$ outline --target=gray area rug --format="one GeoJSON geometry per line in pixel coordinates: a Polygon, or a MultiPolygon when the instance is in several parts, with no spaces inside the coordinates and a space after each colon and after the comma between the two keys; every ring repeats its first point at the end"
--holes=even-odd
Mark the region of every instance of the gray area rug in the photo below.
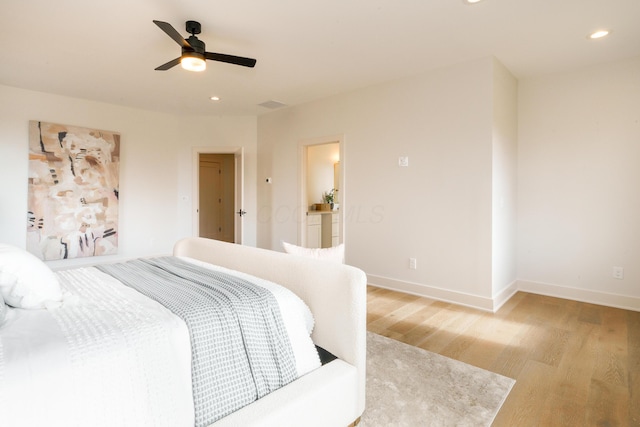
{"type": "Polygon", "coordinates": [[[367,367],[366,408],[359,427],[418,426],[490,426],[496,415],[514,384],[515,380],[415,347],[373,333],[367,332],[367,367]]]}

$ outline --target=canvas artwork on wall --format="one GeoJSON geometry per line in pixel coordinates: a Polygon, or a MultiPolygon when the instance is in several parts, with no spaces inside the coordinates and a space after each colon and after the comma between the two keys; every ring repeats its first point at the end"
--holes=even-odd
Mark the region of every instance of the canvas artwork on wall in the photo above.
{"type": "Polygon", "coordinates": [[[27,249],[41,259],[52,260],[115,254],[118,246],[118,217],[120,138],[118,133],[36,121],[29,121],[29,161],[28,196],[27,249]]]}

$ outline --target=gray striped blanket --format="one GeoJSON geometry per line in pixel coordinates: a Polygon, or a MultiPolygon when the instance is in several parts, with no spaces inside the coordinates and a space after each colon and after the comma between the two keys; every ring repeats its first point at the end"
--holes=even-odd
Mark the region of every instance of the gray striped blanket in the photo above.
{"type": "Polygon", "coordinates": [[[268,290],[232,275],[203,268],[174,257],[161,257],[100,266],[96,267],[162,304],[186,322],[190,332],[192,351],[192,378],[196,427],[206,426],[240,408],[293,381],[297,376],[293,352],[281,316],[277,301],[268,290]]]}

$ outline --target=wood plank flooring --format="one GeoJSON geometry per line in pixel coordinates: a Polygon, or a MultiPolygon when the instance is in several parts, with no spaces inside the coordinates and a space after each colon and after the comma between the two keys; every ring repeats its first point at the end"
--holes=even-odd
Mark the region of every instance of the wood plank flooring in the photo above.
{"type": "Polygon", "coordinates": [[[520,292],[515,295],[495,314],[420,297],[369,286],[367,330],[515,379],[516,383],[492,425],[494,426],[640,426],[640,312],[630,311],[520,292]]]}

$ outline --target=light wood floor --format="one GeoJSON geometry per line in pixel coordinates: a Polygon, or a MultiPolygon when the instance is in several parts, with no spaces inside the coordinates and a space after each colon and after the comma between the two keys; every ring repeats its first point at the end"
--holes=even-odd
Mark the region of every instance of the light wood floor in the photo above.
{"type": "Polygon", "coordinates": [[[374,287],[368,287],[368,330],[514,379],[516,383],[493,423],[494,426],[640,426],[640,312],[636,312],[520,292],[513,297],[495,314],[374,287]]]}

